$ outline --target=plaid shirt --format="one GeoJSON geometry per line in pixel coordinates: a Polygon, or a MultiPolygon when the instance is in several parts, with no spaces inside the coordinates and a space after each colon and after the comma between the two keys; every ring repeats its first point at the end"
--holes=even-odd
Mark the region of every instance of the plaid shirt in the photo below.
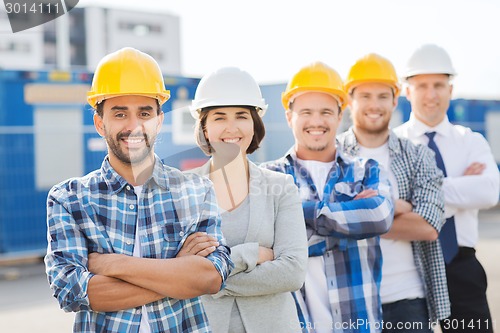
{"type": "MultiPolygon", "coordinates": [[[[381,317],[381,306],[379,294],[382,260],[378,235],[388,232],[393,220],[393,207],[390,199],[389,188],[379,181],[379,170],[377,161],[343,156],[338,148],[334,164],[329,173],[322,201],[319,197],[308,171],[298,163],[295,152],[292,148],[283,158],[273,162],[267,162],[263,166],[275,171],[291,174],[294,178],[302,200],[309,242],[309,256],[323,256],[325,265],[329,301],[331,306],[335,332],[379,332],[381,317]],[[379,191],[379,195],[366,199],[352,200],[356,195],[366,189],[374,189],[379,191]]],[[[303,289],[294,296],[300,298],[297,303],[300,318],[304,328],[311,324],[304,298],[307,291],[303,289]]]]}
{"type": "MultiPolygon", "coordinates": [[[[414,212],[421,216],[439,232],[444,222],[444,202],[443,193],[441,188],[443,176],[441,171],[436,166],[435,159],[432,151],[423,145],[414,145],[407,139],[397,137],[395,133],[390,131],[388,144],[390,160],[390,168],[397,181],[399,198],[412,203],[414,212]]],[[[414,261],[420,276],[424,284],[424,288],[430,319],[434,321],[446,318],[450,315],[450,304],[448,294],[444,261],[439,240],[434,241],[412,241],[412,245],[414,261]]],[[[354,156],[359,156],[359,147],[354,132],[350,129],[338,137],[343,146],[345,153],[354,156]]]]}
{"type": "MultiPolygon", "coordinates": [[[[92,252],[105,253],[118,253],[132,256],[137,222],[143,257],[152,258],[174,258],[189,234],[198,231],[204,231],[216,237],[220,243],[225,244],[220,228],[220,219],[214,193],[211,184],[208,180],[195,175],[185,175],[175,169],[164,166],[157,156],[152,176],[144,185],[143,193],[139,202],[133,188],[111,167],[106,157],[101,168],[81,178],[73,178],[54,186],[49,193],[47,206],[48,239],[49,243],[45,263],[50,286],[62,309],[75,312],[74,332],[138,332],[141,318],[140,307],[114,312],[95,312],[90,308],[87,290],[89,280],[93,275],[88,269],[88,254],[92,252]]],[[[199,298],[180,300],[168,297],[146,305],[152,332],[210,332],[207,319],[199,298]]],[[[207,258],[212,262],[224,281],[228,276],[233,265],[229,257],[229,249],[222,245],[207,258]]]]}

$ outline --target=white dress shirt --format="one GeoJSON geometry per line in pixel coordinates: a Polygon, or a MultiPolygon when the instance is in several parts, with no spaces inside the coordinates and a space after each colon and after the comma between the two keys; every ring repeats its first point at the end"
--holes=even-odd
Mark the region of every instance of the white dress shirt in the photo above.
{"type": "Polygon", "coordinates": [[[424,133],[435,131],[436,135],[434,140],[441,154],[446,168],[447,176],[444,180],[443,185],[445,200],[445,211],[446,217],[455,216],[455,222],[459,246],[474,247],[478,240],[478,209],[486,209],[498,204],[500,192],[500,176],[498,168],[488,143],[480,133],[474,132],[469,128],[451,124],[447,117],[435,127],[430,127],[418,120],[411,113],[409,121],[394,129],[397,135],[408,138],[414,143],[427,145],[428,139],[424,133]],[[481,175],[464,176],[465,169],[474,162],[486,163],[486,168],[481,175]]]}

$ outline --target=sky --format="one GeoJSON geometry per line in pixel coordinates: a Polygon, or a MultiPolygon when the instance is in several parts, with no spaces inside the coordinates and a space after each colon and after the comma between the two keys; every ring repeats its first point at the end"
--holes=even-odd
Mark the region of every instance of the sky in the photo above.
{"type": "Polygon", "coordinates": [[[81,0],[78,6],[99,5],[128,9],[169,13],[180,17],[182,75],[200,77],[218,67],[227,66],[238,66],[248,71],[261,84],[286,82],[298,69],[316,60],[323,61],[338,71],[344,79],[356,59],[373,52],[389,58],[399,73],[415,48],[424,43],[435,43],[445,48],[449,53],[458,74],[454,81],[454,97],[486,99],[500,99],[500,43],[497,36],[500,31],[500,1],[495,0],[283,0],[81,0]]]}

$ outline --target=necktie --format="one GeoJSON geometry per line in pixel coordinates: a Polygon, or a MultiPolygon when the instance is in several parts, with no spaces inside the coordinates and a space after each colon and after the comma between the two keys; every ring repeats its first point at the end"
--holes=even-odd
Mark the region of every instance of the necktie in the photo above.
{"type": "MultiPolygon", "coordinates": [[[[442,228],[440,232],[439,237],[445,262],[447,265],[451,262],[458,252],[458,245],[455,225],[454,216],[446,219],[446,222],[442,228]]],[[[443,160],[439,150],[434,140],[435,132],[428,132],[424,134],[429,138],[428,147],[434,151],[437,165],[439,169],[443,172],[445,178],[447,175],[443,160]]]]}

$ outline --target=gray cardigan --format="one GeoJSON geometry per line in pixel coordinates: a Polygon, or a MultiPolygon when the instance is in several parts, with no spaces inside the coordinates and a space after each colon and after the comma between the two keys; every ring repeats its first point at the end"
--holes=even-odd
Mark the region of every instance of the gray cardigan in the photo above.
{"type": "MultiPolygon", "coordinates": [[[[291,176],[261,168],[249,161],[250,179],[249,189],[250,209],[250,220],[245,242],[231,248],[231,258],[236,266],[225,284],[225,288],[215,295],[204,295],[202,299],[213,333],[227,333],[233,304],[236,301],[243,322],[248,333],[273,332],[280,333],[300,332],[295,303],[291,292],[299,289],[304,283],[308,256],[306,232],[301,201],[296,187],[291,176]],[[258,245],[274,249],[275,260],[257,265],[258,245]]],[[[188,171],[205,176],[209,175],[210,161],[202,167],[188,171]]]]}

